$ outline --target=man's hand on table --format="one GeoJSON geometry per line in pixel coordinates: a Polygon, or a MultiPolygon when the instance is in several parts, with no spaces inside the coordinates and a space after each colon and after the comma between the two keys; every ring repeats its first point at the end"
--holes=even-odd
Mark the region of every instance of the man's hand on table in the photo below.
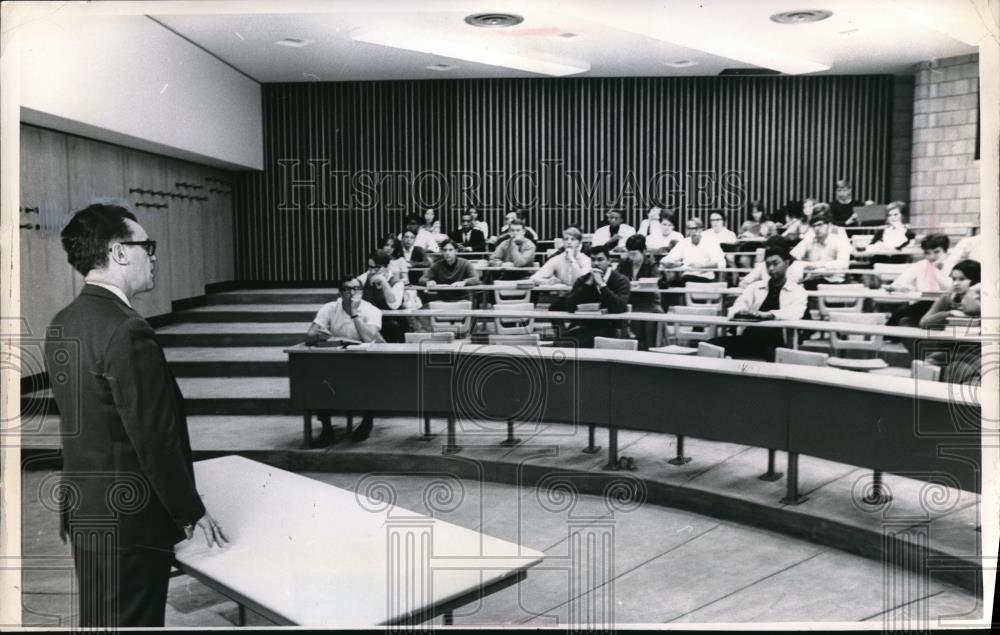
{"type": "Polygon", "coordinates": [[[221,548],[230,542],[223,532],[221,525],[207,512],[198,520],[195,526],[189,525],[184,528],[187,539],[192,539],[194,535],[196,526],[201,529],[205,536],[206,542],[209,547],[217,546],[221,548]]]}

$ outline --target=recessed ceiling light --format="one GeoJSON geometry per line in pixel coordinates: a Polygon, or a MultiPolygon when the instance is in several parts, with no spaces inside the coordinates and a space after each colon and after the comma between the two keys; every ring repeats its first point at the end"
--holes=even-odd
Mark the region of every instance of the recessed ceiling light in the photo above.
{"type": "Polygon", "coordinates": [[[275,42],[275,44],[292,48],[301,48],[311,44],[315,41],[311,39],[286,38],[285,39],[275,42]]]}
{"type": "Polygon", "coordinates": [[[571,39],[579,37],[579,34],[570,32],[566,32],[562,33],[560,33],[557,37],[564,39],[571,39]]]}
{"type": "Polygon", "coordinates": [[[514,14],[496,13],[483,13],[470,15],[465,18],[465,22],[472,26],[484,28],[502,28],[514,26],[523,22],[523,17],[514,14]]]}
{"type": "Polygon", "coordinates": [[[681,68],[693,66],[697,64],[697,62],[692,60],[683,59],[681,60],[677,60],[664,62],[665,65],[677,68],[681,68]]]}
{"type": "Polygon", "coordinates": [[[441,63],[431,65],[424,67],[430,70],[439,71],[449,71],[458,68],[458,66],[441,63]]]}
{"type": "Polygon", "coordinates": [[[817,22],[828,18],[833,15],[831,11],[814,9],[805,9],[801,10],[795,10],[778,13],[770,16],[771,21],[782,24],[801,24],[817,22]]]}

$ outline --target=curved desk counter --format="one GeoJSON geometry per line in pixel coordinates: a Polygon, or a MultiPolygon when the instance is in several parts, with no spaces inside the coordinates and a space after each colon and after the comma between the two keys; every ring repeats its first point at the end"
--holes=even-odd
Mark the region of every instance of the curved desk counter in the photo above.
{"type": "Polygon", "coordinates": [[[461,343],[377,344],[347,349],[295,347],[288,349],[292,403],[305,411],[304,434],[309,443],[313,410],[328,410],[412,415],[443,414],[449,419],[446,452],[458,452],[455,421],[516,421],[521,425],[551,422],[607,426],[609,431],[609,468],[616,463],[618,428],[673,434],[787,451],[788,455],[787,503],[802,502],[798,492],[798,453],[945,484],[972,492],[980,492],[980,404],[961,402],[962,386],[895,377],[866,375],[862,385],[851,371],[743,361],[696,358],[626,351],[482,345],[461,343]]]}

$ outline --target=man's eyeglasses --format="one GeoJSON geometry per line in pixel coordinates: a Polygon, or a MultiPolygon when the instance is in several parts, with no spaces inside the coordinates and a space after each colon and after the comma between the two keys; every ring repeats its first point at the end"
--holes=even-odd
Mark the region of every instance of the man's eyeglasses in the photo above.
{"type": "Polygon", "coordinates": [[[125,245],[131,245],[140,246],[144,248],[149,257],[155,256],[157,242],[154,240],[145,240],[143,241],[123,241],[118,244],[125,245]]]}

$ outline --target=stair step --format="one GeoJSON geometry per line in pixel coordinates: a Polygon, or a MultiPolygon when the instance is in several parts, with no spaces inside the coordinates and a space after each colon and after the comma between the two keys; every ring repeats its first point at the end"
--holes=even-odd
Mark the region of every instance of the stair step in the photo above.
{"type": "Polygon", "coordinates": [[[157,338],[163,347],[270,347],[289,346],[303,342],[310,323],[308,320],[297,322],[236,322],[171,324],[157,329],[157,338]]]}
{"type": "Polygon", "coordinates": [[[287,376],[287,355],[283,346],[275,347],[171,347],[163,349],[172,371],[176,377],[250,377],[287,376]]]}
{"type": "Polygon", "coordinates": [[[339,297],[339,291],[335,288],[304,288],[302,289],[263,289],[231,291],[208,294],[205,299],[209,305],[267,304],[314,304],[318,306],[331,301],[339,297]]]}
{"type": "Polygon", "coordinates": [[[175,313],[174,318],[175,324],[182,323],[256,322],[261,323],[286,322],[311,322],[321,307],[322,303],[314,304],[215,304],[175,313]]]}

